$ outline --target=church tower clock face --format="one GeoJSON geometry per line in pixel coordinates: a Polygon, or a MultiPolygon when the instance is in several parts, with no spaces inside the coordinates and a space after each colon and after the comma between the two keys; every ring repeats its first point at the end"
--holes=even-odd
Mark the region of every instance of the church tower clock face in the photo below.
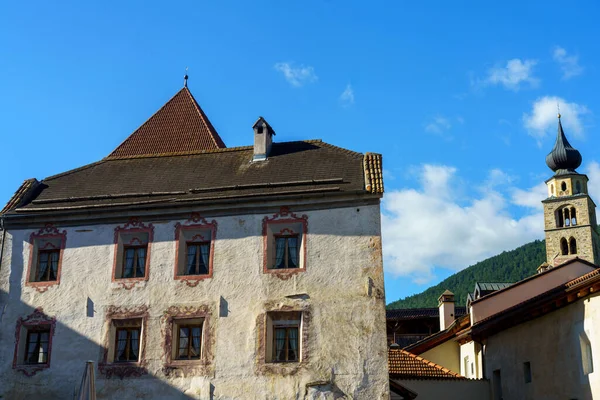
{"type": "Polygon", "coordinates": [[[569,259],[578,258],[588,261],[594,264],[598,264],[600,238],[596,228],[597,224],[595,210],[596,206],[588,193],[588,177],[575,171],[581,165],[582,159],[581,153],[570,145],[562,128],[560,113],[558,119],[558,129],[556,141],[552,150],[546,157],[546,164],[555,173],[546,183],[548,190],[548,198],[543,200],[547,262],[550,267],[558,265],[569,259]]]}

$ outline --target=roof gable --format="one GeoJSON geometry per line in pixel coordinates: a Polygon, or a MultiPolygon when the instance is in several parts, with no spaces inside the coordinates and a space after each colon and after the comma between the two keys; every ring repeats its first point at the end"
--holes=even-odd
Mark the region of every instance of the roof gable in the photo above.
{"type": "Polygon", "coordinates": [[[184,87],[177,93],[111,153],[106,159],[116,159],[136,157],[179,154],[183,152],[189,152],[218,149],[226,147],[224,143],[188,89],[184,87]]]}

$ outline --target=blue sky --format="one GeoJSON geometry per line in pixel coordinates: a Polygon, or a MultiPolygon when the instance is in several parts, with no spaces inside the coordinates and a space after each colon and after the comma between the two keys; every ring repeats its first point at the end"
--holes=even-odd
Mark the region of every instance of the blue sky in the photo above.
{"type": "Polygon", "coordinates": [[[387,193],[382,206],[387,298],[389,302],[418,291],[479,260],[543,236],[539,201],[544,197],[543,180],[551,175],[543,160],[552,146],[556,129],[556,101],[560,102],[566,134],[585,157],[580,171],[589,173],[591,193],[600,199],[600,174],[596,115],[600,112],[597,4],[583,1],[568,6],[563,2],[379,2],[322,1],[184,2],[46,2],[6,3],[0,15],[0,106],[2,155],[0,159],[0,202],[5,203],[25,178],[42,178],[101,159],[153,113],[181,87],[185,68],[189,66],[190,88],[228,146],[246,145],[252,142],[251,124],[262,114],[276,130],[278,141],[317,138],[358,151],[383,153],[387,193]]]}

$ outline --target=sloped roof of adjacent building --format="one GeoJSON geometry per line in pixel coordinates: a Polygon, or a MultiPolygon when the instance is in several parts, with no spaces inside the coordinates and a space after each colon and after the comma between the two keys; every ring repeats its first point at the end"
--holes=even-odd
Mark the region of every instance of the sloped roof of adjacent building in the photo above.
{"type": "Polygon", "coordinates": [[[194,151],[212,150],[226,147],[224,143],[211,123],[188,89],[184,87],[178,92],[153,115],[136,130],[107,157],[108,159],[125,158],[156,155],[171,155],[194,151]]]}
{"type": "Polygon", "coordinates": [[[389,348],[388,353],[388,364],[390,377],[396,379],[402,378],[407,379],[466,379],[466,378],[448,369],[402,349],[389,348]]]}
{"type": "MultiPolygon", "coordinates": [[[[435,307],[436,308],[419,308],[397,309],[392,309],[386,310],[386,318],[389,320],[403,320],[408,319],[431,318],[439,318],[439,308],[435,307]]],[[[467,314],[466,307],[462,306],[455,306],[455,316],[457,317],[467,314]]]]}

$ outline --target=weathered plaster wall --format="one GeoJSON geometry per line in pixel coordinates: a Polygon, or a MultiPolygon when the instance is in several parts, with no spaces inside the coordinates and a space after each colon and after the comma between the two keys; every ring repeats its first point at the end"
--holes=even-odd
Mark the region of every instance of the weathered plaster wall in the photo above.
{"type": "MultiPolygon", "coordinates": [[[[262,272],[263,252],[262,219],[276,212],[214,218],[218,225],[215,244],[213,277],[199,282],[195,288],[173,278],[175,256],[174,225],[185,220],[165,222],[143,221],[154,225],[154,240],[150,254],[149,278],[128,291],[111,281],[114,252],[113,240],[116,224],[59,228],[67,231],[60,285],[51,287],[43,294],[24,284],[29,255],[28,238],[35,229],[10,232],[0,275],[1,300],[6,307],[0,327],[0,395],[10,399],[33,398],[70,398],[81,377],[86,359],[100,362],[107,333],[106,314],[110,306],[125,308],[147,305],[146,356],[148,374],[140,377],[108,379],[98,373],[97,387],[99,398],[122,398],[283,399],[321,398],[338,393],[357,399],[387,399],[388,392],[387,355],[379,206],[363,206],[311,211],[292,209],[295,214],[308,216],[307,258],[306,271],[298,273],[286,280],[262,272]],[[202,375],[190,376],[164,375],[163,364],[165,360],[163,315],[171,306],[204,307],[210,313],[211,339],[213,359],[202,375]],[[286,375],[262,369],[258,366],[259,321],[265,310],[286,307],[310,310],[310,326],[302,351],[309,358],[296,372],[286,375]],[[29,378],[12,369],[16,321],[41,305],[45,314],[57,318],[49,368],[29,378]]],[[[210,222],[211,215],[203,215],[210,222]]]]}
{"type": "MultiPolygon", "coordinates": [[[[397,380],[398,383],[418,394],[417,400],[486,400],[490,399],[490,388],[489,381],[485,380],[447,380],[441,379],[437,380],[431,379],[424,379],[420,380],[397,380]]],[[[513,398],[505,397],[508,400],[513,398]]]]}
{"type": "Polygon", "coordinates": [[[486,354],[485,366],[486,376],[492,378],[494,370],[500,370],[503,399],[543,399],[552,400],[567,399],[590,400],[600,398],[600,295],[595,295],[587,299],[582,300],[528,322],[503,331],[487,339],[485,350],[486,354]],[[586,376],[583,372],[580,335],[584,331],[590,340],[592,348],[594,371],[586,376]],[[524,362],[531,362],[532,383],[524,383],[524,362]]]}
{"type": "Polygon", "coordinates": [[[430,350],[419,355],[421,357],[449,369],[454,372],[460,373],[460,351],[458,343],[452,340],[450,340],[430,350]]]}

